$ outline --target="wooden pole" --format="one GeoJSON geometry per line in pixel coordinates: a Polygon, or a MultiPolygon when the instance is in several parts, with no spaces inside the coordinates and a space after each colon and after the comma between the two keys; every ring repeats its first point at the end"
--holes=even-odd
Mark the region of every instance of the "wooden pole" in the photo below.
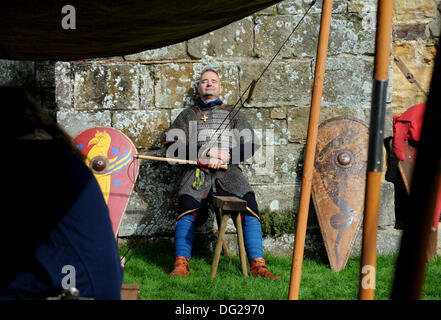
{"type": "Polygon", "coordinates": [[[326,64],[327,51],[328,47],[333,0],[324,0],[322,8],[319,37],[318,43],[314,81],[308,127],[304,163],[300,200],[295,237],[288,300],[298,300],[300,285],[307,223],[311,193],[312,181],[317,140],[318,129],[320,110],[326,64]]]}
{"type": "Polygon", "coordinates": [[[428,97],[419,146],[410,189],[410,202],[405,215],[409,218],[404,230],[399,253],[397,261],[391,299],[413,300],[421,299],[422,290],[424,285],[427,258],[426,254],[430,239],[429,235],[434,224],[434,218],[439,216],[439,212],[435,211],[437,199],[441,182],[441,149],[439,145],[439,128],[441,120],[441,110],[440,106],[441,98],[441,56],[439,48],[433,72],[430,91],[428,97]]]}
{"type": "Polygon", "coordinates": [[[372,98],[370,121],[369,147],[368,154],[366,187],[365,192],[365,206],[363,230],[362,251],[362,256],[359,289],[359,300],[373,300],[375,291],[376,266],[377,250],[377,230],[381,191],[381,180],[383,156],[383,144],[386,96],[387,91],[391,36],[392,20],[393,0],[379,0],[377,19],[376,52],[375,59],[375,67],[372,98]]]}
{"type": "MultiPolygon", "coordinates": [[[[135,158],[142,159],[158,161],[170,162],[174,163],[185,164],[194,165],[198,165],[197,161],[191,160],[180,159],[174,158],[158,157],[154,156],[142,155],[137,154],[136,156],[135,154],[135,158]]],[[[228,165],[221,165],[219,168],[223,170],[227,170],[228,169],[228,165]]]]}

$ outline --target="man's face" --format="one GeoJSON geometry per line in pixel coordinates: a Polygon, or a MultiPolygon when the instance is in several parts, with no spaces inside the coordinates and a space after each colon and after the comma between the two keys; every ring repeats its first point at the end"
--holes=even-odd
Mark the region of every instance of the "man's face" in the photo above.
{"type": "Polygon", "coordinates": [[[220,80],[218,76],[215,72],[207,71],[202,74],[197,89],[200,96],[202,100],[206,103],[213,101],[219,98],[220,94],[221,94],[223,89],[221,85],[220,80]]]}

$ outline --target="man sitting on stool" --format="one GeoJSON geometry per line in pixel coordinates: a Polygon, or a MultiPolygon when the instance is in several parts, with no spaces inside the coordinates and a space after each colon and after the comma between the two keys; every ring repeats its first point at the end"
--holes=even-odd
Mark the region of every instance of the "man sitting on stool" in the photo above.
{"type": "Polygon", "coordinates": [[[197,106],[188,108],[181,112],[167,132],[166,136],[167,156],[189,159],[206,159],[206,168],[189,166],[184,171],[181,179],[178,196],[178,215],[175,232],[175,258],[174,269],[169,276],[190,276],[189,267],[196,223],[207,219],[206,207],[213,195],[234,196],[247,201],[247,212],[241,212],[245,247],[250,264],[251,275],[268,278],[279,279],[267,269],[263,253],[261,224],[258,207],[253,190],[239,167],[239,163],[243,162],[252,157],[254,152],[261,146],[251,126],[241,112],[231,111],[224,106],[219,98],[223,90],[218,72],[211,69],[207,69],[202,72],[197,88],[200,98],[197,106]],[[222,164],[228,164],[228,170],[219,169],[222,164]]]}

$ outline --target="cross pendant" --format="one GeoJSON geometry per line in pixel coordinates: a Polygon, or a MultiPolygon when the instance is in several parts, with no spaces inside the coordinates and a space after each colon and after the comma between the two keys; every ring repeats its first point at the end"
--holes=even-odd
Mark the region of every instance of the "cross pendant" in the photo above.
{"type": "Polygon", "coordinates": [[[202,119],[205,123],[208,119],[208,118],[205,114],[204,112],[201,118],[201,121],[202,119]]]}

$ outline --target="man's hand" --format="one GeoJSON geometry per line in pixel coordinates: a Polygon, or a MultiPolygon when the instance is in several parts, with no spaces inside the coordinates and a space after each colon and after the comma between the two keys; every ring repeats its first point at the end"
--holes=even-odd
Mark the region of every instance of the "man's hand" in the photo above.
{"type": "Polygon", "coordinates": [[[223,163],[222,160],[215,158],[210,158],[207,166],[211,169],[218,170],[223,163]]]}
{"type": "Polygon", "coordinates": [[[208,156],[212,159],[218,159],[222,161],[222,164],[225,164],[229,162],[231,157],[230,154],[229,150],[214,149],[210,149],[208,153],[207,151],[207,156],[208,156]]]}

